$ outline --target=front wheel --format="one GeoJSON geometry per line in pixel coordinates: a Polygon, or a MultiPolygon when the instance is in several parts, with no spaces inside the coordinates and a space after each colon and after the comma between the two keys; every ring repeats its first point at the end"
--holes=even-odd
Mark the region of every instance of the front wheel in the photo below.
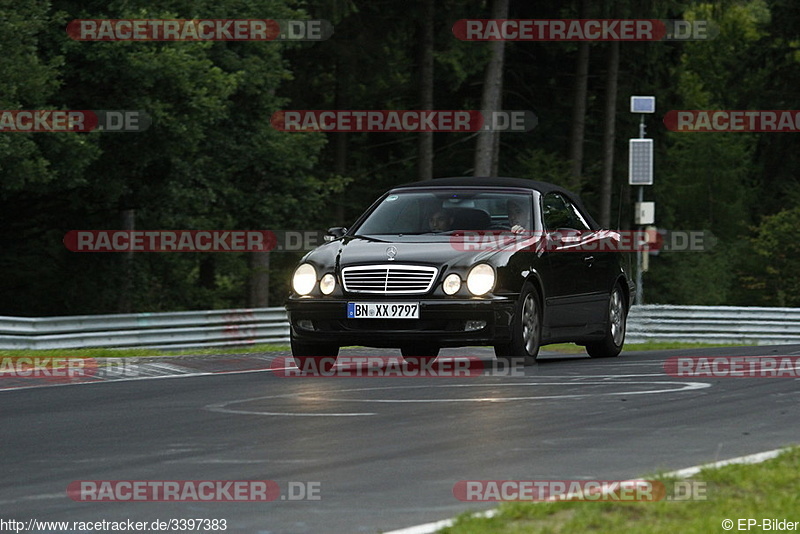
{"type": "Polygon", "coordinates": [[[590,357],[595,358],[602,358],[615,357],[619,355],[622,349],[624,342],[626,330],[627,316],[627,306],[624,294],[620,286],[616,285],[609,299],[609,308],[608,321],[606,325],[606,335],[601,341],[590,343],[586,345],[586,350],[590,357]]]}
{"type": "Polygon", "coordinates": [[[498,345],[494,347],[497,358],[505,360],[512,364],[517,361],[522,361],[525,366],[534,365],[540,348],[542,324],[542,309],[538,293],[532,284],[526,283],[523,288],[516,306],[512,323],[512,338],[511,343],[498,345]]]}
{"type": "Polygon", "coordinates": [[[334,366],[338,355],[339,347],[334,345],[329,345],[301,342],[292,337],[291,342],[292,355],[298,368],[302,372],[314,375],[315,374],[330,373],[334,366]]]}

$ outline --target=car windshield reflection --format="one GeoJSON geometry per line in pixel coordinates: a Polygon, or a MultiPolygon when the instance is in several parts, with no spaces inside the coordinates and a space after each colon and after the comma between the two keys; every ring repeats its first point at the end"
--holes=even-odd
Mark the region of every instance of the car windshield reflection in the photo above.
{"type": "Polygon", "coordinates": [[[509,231],[513,228],[522,229],[531,229],[532,204],[530,195],[522,193],[487,191],[465,191],[446,190],[433,192],[404,192],[391,194],[384,198],[367,217],[353,232],[359,235],[449,235],[461,231],[482,231],[486,230],[509,231]]]}

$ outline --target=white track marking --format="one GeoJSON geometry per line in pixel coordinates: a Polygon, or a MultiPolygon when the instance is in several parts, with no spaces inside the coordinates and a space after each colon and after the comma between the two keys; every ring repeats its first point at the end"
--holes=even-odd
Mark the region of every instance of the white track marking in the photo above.
{"type": "MultiPolygon", "coordinates": [[[[436,388],[489,387],[487,388],[530,386],[570,386],[601,385],[654,384],[678,384],[684,387],[677,388],[635,391],[624,391],[618,392],[532,396],[498,397],[473,398],[455,399],[451,398],[429,399],[346,399],[332,397],[318,398],[320,400],[344,402],[381,403],[444,403],[477,402],[505,402],[529,400],[557,399],[594,397],[620,395],[637,395],[681,392],[709,388],[712,384],[697,382],[626,382],[616,383],[607,381],[603,382],[582,382],[566,382],[562,383],[544,382],[515,383],[511,384],[459,384],[428,386],[419,386],[419,388],[431,389],[436,388]]],[[[373,388],[342,390],[338,392],[365,391],[372,389],[388,390],[396,388],[390,387],[383,388],[373,388]]],[[[303,399],[309,399],[306,395],[299,394],[303,399]]]]}
{"type": "Polygon", "coordinates": [[[232,405],[256,401],[266,401],[276,399],[298,400],[323,402],[346,402],[390,404],[417,403],[451,403],[486,402],[490,403],[550,399],[566,399],[620,395],[635,395],[686,392],[711,387],[709,383],[693,382],[656,381],[650,382],[619,382],[604,381],[600,382],[566,382],[562,383],[538,382],[503,384],[460,384],[438,385],[390,386],[367,388],[353,388],[339,390],[335,393],[365,392],[404,389],[471,388],[487,388],[533,386],[583,386],[588,385],[615,386],[631,384],[645,384],[650,385],[673,384],[681,386],[676,388],[636,391],[538,396],[488,397],[455,399],[451,398],[427,399],[376,399],[372,398],[352,399],[317,396],[313,393],[294,393],[234,400],[206,406],[205,409],[213,412],[244,415],[308,417],[346,417],[379,415],[374,412],[359,412],[331,413],[317,412],[307,413],[248,410],[233,408],[232,405]]]}
{"type": "Polygon", "coordinates": [[[317,413],[268,412],[243,410],[228,408],[231,404],[238,404],[260,400],[297,397],[302,394],[289,394],[285,395],[280,395],[242,399],[223,402],[206,406],[205,409],[212,412],[242,415],[292,416],[293,417],[345,417],[368,416],[378,415],[377,413],[367,412],[341,413],[332,412],[328,413],[321,412],[317,413]]]}

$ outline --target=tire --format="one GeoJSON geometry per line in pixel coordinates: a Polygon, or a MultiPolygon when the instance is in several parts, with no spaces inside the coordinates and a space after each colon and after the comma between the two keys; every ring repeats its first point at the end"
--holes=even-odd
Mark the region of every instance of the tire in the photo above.
{"type": "Polygon", "coordinates": [[[292,336],[291,341],[292,355],[298,368],[305,373],[311,374],[330,373],[334,367],[336,359],[338,355],[339,347],[334,345],[330,345],[300,342],[292,336]]]}
{"type": "Polygon", "coordinates": [[[416,345],[412,346],[405,346],[401,347],[401,353],[408,366],[413,369],[418,368],[423,364],[435,359],[439,355],[440,348],[432,345],[416,345]]]}
{"type": "Polygon", "coordinates": [[[591,358],[604,358],[617,357],[620,353],[624,344],[626,329],[628,308],[624,293],[620,285],[616,284],[609,298],[608,315],[608,320],[606,326],[606,334],[603,340],[587,344],[585,349],[591,358]]]}
{"type": "Polygon", "coordinates": [[[526,366],[534,365],[540,348],[542,328],[542,308],[538,294],[532,283],[526,282],[523,287],[516,306],[512,320],[511,343],[494,345],[496,358],[505,360],[512,364],[520,361],[526,366]]]}

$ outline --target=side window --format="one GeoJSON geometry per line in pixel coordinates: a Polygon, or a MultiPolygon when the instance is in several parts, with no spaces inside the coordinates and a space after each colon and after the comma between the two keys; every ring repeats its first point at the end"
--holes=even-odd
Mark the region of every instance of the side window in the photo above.
{"type": "Polygon", "coordinates": [[[553,231],[560,228],[580,230],[588,230],[589,226],[574,205],[567,199],[558,193],[548,193],[543,200],[543,218],[546,230],[553,231]]]}
{"type": "Polygon", "coordinates": [[[581,214],[577,207],[570,201],[566,201],[571,212],[571,216],[574,226],[570,226],[581,231],[589,230],[590,226],[589,225],[581,214]]]}

